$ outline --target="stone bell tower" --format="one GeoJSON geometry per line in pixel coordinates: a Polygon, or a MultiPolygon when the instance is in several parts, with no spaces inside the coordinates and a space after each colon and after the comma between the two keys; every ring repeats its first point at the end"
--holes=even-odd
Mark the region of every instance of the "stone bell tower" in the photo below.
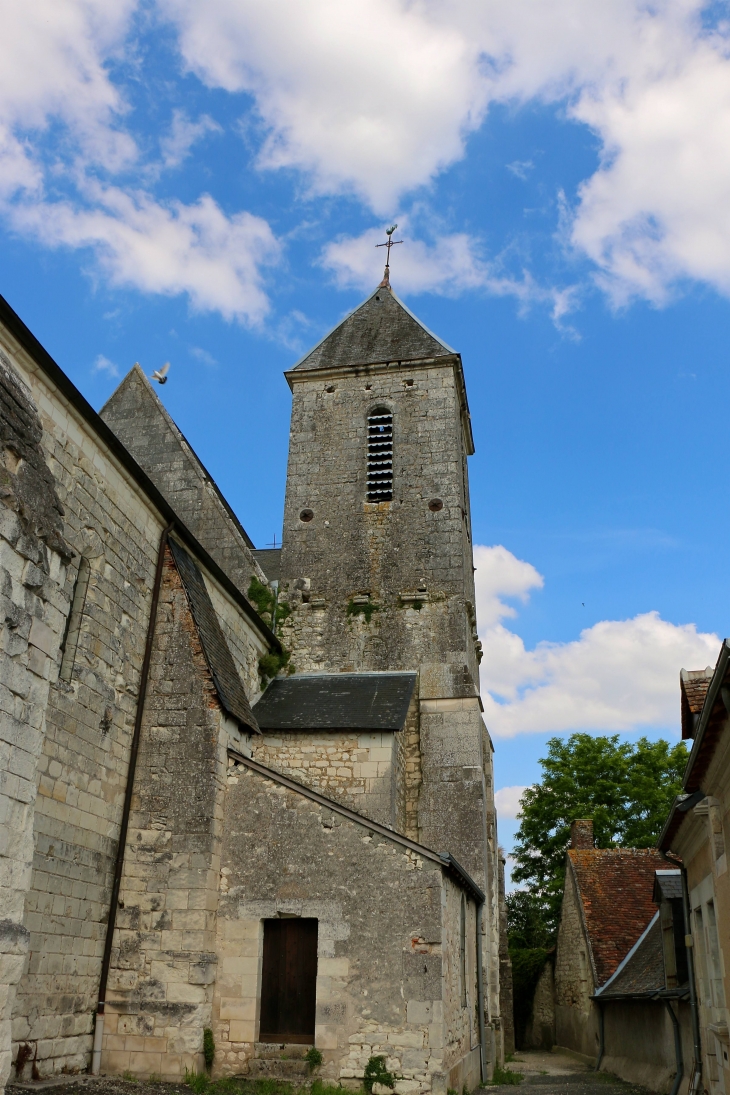
{"type": "Polygon", "coordinates": [[[479,645],[476,628],[467,458],[474,450],[461,356],[423,326],[391,289],[387,275],[375,291],[286,374],[293,396],[282,552],[281,596],[292,610],[280,630],[296,674],[372,674],[405,671],[417,672],[417,757],[406,756],[406,777],[418,781],[417,831],[406,833],[432,849],[453,853],[487,895],[483,920],[483,953],[489,1024],[499,1045],[499,880],[501,867],[496,841],[491,742],[482,718],[478,686],[479,645]]]}

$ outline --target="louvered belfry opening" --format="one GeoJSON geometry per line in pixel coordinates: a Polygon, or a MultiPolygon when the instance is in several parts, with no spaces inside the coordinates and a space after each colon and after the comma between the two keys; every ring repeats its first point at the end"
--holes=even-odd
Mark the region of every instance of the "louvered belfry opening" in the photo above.
{"type": "Polygon", "coordinates": [[[368,417],[367,502],[380,502],[391,501],[393,496],[393,414],[386,408],[376,408],[368,417]]]}

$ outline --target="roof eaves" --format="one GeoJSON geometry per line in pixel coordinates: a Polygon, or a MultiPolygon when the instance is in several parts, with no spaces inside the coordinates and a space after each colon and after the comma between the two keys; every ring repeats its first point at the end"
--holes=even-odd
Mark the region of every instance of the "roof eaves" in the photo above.
{"type": "Polygon", "coordinates": [[[270,646],[281,651],[281,644],[226,573],[198,541],[111,429],[105,423],[4,298],[0,294],[0,319],[46,376],[97,434],[114,457],[141,489],[168,524],[174,523],[176,535],[188,546],[218,583],[239,606],[270,646]]]}
{"type": "Polygon", "coordinates": [[[446,869],[458,881],[462,888],[468,891],[480,905],[486,901],[485,895],[468,873],[450,853],[438,853],[410,839],[384,825],[334,801],[291,778],[229,747],[228,755],[237,762],[245,765],[263,777],[279,784],[327,808],[351,821],[385,837],[446,869]]]}

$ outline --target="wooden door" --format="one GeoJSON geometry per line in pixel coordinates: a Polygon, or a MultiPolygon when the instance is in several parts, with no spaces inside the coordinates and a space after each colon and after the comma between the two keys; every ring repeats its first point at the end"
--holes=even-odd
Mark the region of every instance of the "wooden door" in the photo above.
{"type": "Polygon", "coordinates": [[[317,960],[317,920],[308,918],[264,919],[264,934],[260,1032],[259,1039],[263,1042],[314,1044],[317,960]]]}

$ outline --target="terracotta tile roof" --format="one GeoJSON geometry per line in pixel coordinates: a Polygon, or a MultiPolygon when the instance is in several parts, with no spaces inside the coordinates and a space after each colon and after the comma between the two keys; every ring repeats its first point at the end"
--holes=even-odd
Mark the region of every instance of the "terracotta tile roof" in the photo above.
{"type": "Polygon", "coordinates": [[[573,870],[582,904],[597,977],[597,987],[604,984],[642,934],[656,912],[653,896],[655,871],[676,866],[656,849],[618,849],[569,849],[568,856],[573,870]]]}
{"type": "Polygon", "coordinates": [[[712,667],[695,671],[681,670],[680,677],[682,739],[693,738],[699,717],[702,710],[713,673],[712,667]]]}

